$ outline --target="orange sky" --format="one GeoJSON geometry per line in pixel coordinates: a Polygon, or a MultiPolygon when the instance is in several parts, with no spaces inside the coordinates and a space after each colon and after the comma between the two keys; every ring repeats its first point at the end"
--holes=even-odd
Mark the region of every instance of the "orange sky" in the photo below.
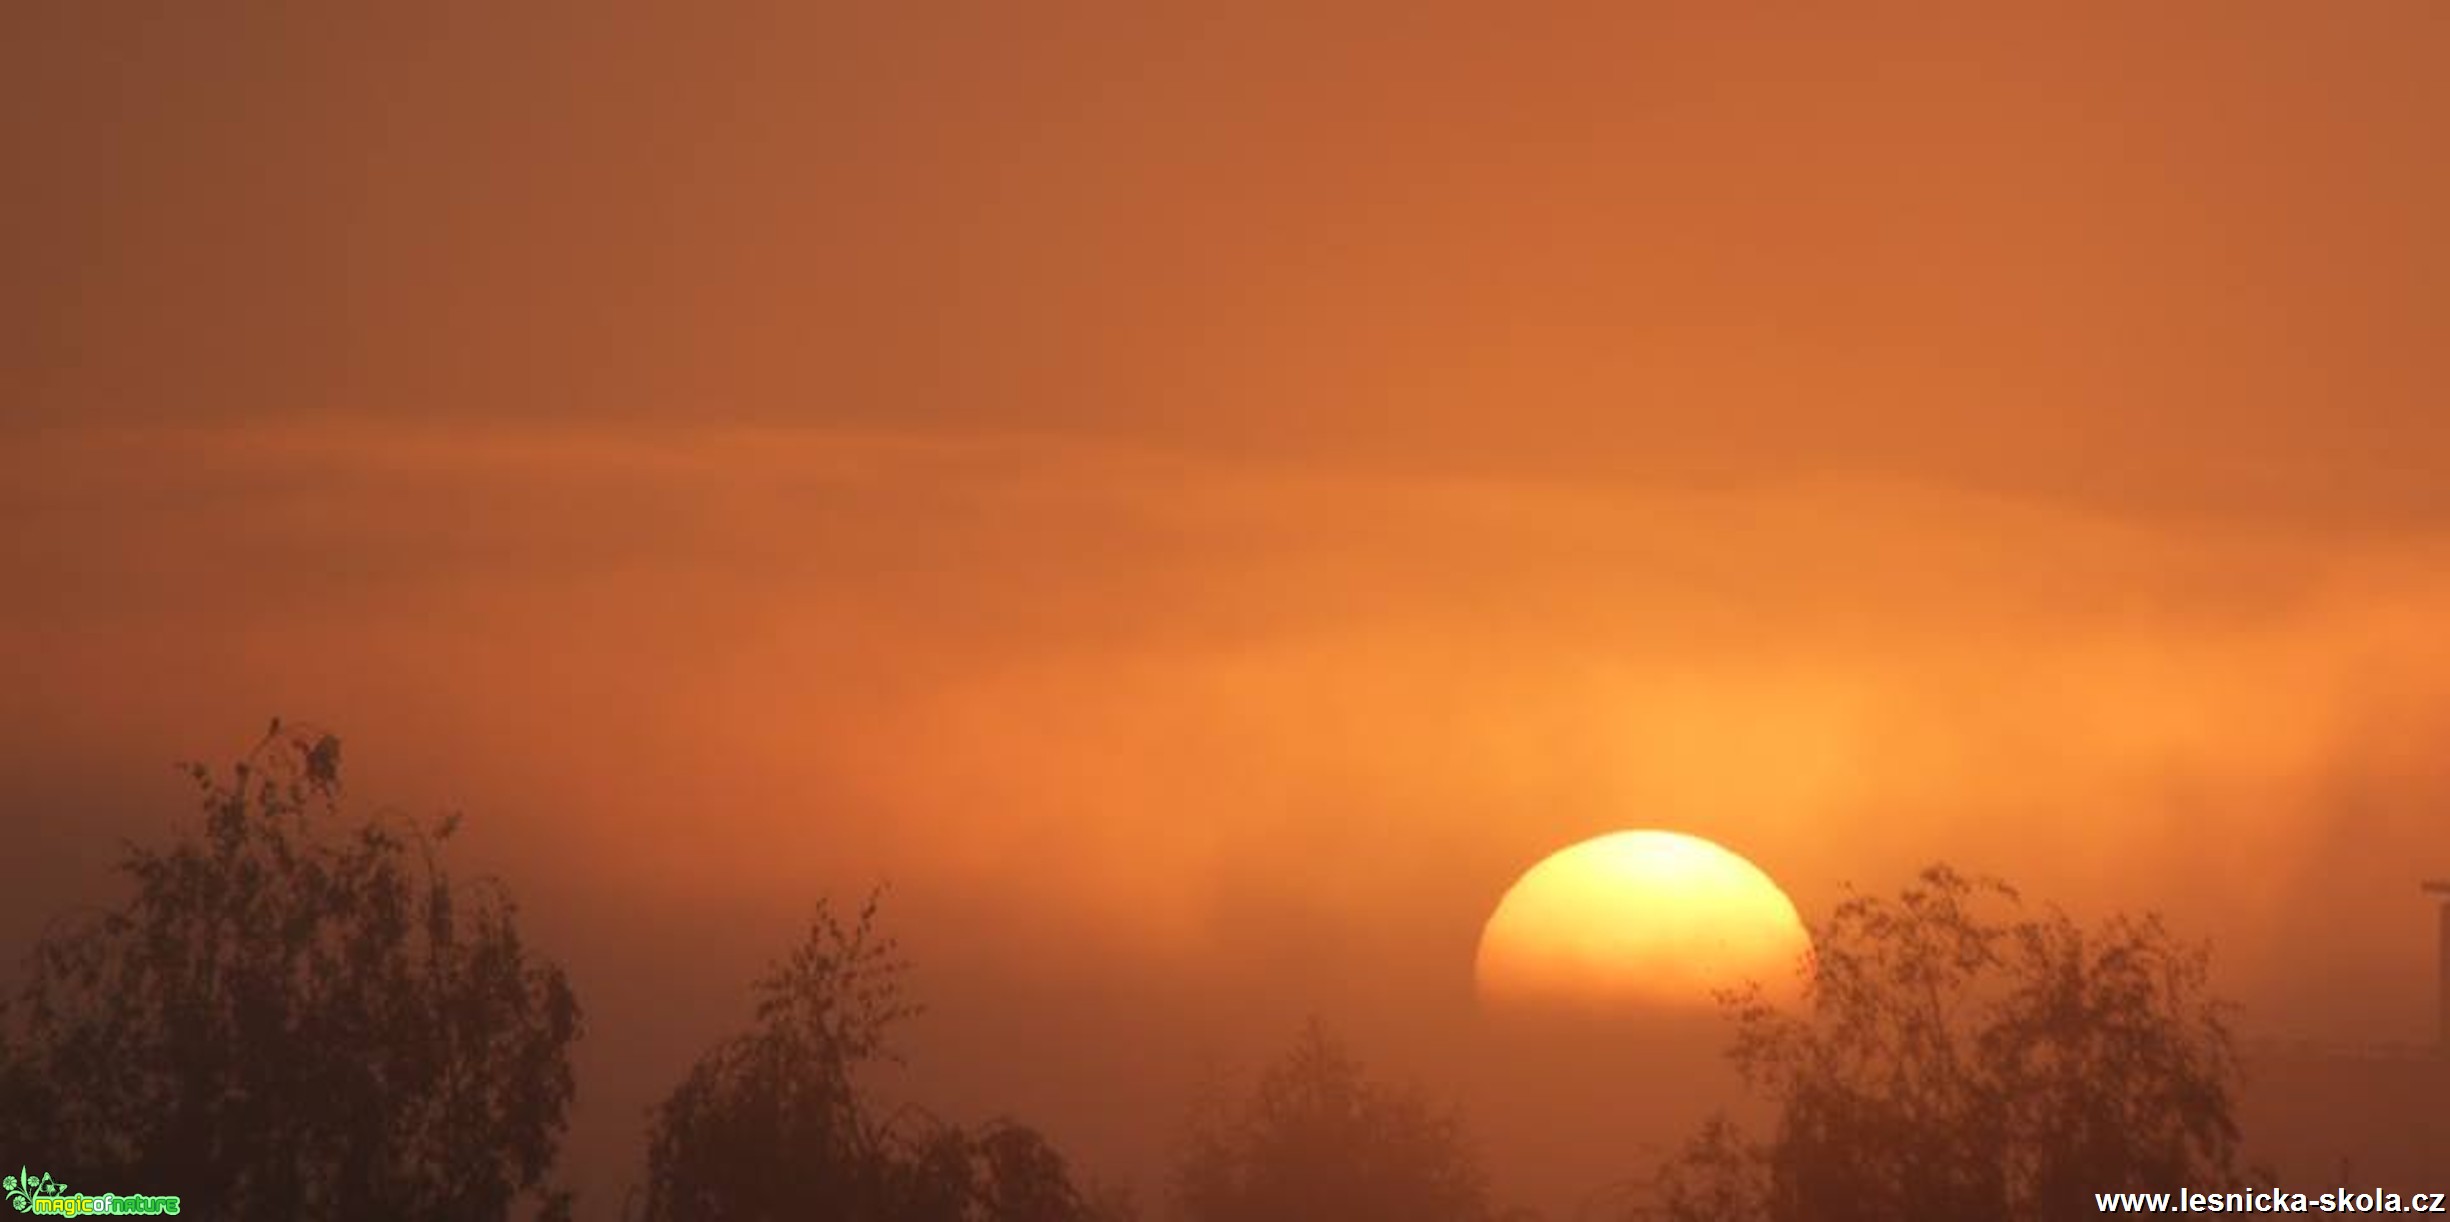
{"type": "Polygon", "coordinates": [[[593,1004],[580,1133],[590,1192],[618,1194],[636,1109],[738,1011],[723,1003],[813,894],[891,880],[936,1011],[917,1091],[1042,1117],[1128,1175],[1200,1061],[1263,1050],[1314,1009],[1433,1081],[1466,1037],[1472,936],[1511,874],[1562,842],[1622,824],[1665,823],[1727,840],[1821,911],[1846,880],[1881,888],[1939,856],[2085,907],[2157,905],[2220,943],[2223,976],[2263,1030],[2390,1040],[2429,1031],[2430,924],[2413,877],[2446,870],[2450,472],[2450,237],[2450,15],[2410,4],[2065,6],[2023,17],[1885,4],[1839,15],[1713,6],[1157,16],[1139,6],[649,15],[604,5],[294,13],[30,4],[0,15],[0,141],[13,150],[0,252],[0,570],[0,771],[14,857],[55,863],[0,901],[21,932],[179,811],[168,759],[232,754],[273,711],[340,729],[365,795],[471,808],[471,858],[504,872],[593,1004]]]}

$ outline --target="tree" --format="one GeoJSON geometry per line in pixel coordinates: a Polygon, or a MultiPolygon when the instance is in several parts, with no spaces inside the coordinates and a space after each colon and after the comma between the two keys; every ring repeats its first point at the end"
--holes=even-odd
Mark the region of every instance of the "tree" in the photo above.
{"type": "Polygon", "coordinates": [[[339,739],[278,724],[223,779],[201,764],[185,767],[200,792],[203,826],[163,849],[129,848],[121,866],[135,889],[125,904],[41,940],[27,981],[0,1021],[0,1137],[11,1151],[39,1152],[77,1189],[174,1193],[214,1216],[313,1219],[503,1218],[531,1194],[553,1214],[567,1213],[567,1196],[544,1191],[575,1086],[567,1051],[579,1032],[579,1009],[561,970],[524,946],[510,902],[492,882],[454,880],[439,859],[455,820],[424,828],[390,815],[350,821],[340,812],[339,739]]]}
{"type": "Polygon", "coordinates": [[[908,1111],[880,1118],[860,1089],[863,1072],[897,1058],[888,1040],[892,1026],[918,1013],[902,992],[908,965],[877,927],[877,900],[873,897],[846,923],[821,902],[807,936],[791,955],[756,984],[756,1024],[705,1053],[652,1115],[645,1210],[649,1222],[683,1219],[807,1219],[819,1222],[1082,1222],[1110,1215],[1076,1188],[1062,1155],[1034,1130],[1006,1120],[968,1131],[908,1111]]]}
{"type": "Polygon", "coordinates": [[[2232,1102],[2238,1064],[2224,1004],[2209,995],[2209,949],[2175,941],[2157,917],[2116,916],[2087,928],[2056,909],[2029,912],[2011,887],[1932,866],[1893,899],[1849,897],[1818,936],[1802,1009],[1790,1013],[1768,1003],[1757,986],[1727,998],[1738,1030],[1731,1054],[1747,1083],[1779,1108],[1773,1133],[1760,1142],[1724,1120],[1712,1121],[1662,1177],[1668,1215],[1683,1222],[1852,1222],[1857,1219],[2057,1219],[2095,1216],[2094,1192],[2218,1187],[2241,1182],[2232,1102]]]}
{"type": "Polygon", "coordinates": [[[1357,1059],[1313,1022],[1287,1054],[1264,1070],[1250,1099],[1236,1106],[1204,1106],[1195,1113],[1173,1187],[1189,1222],[1481,1222],[1492,1217],[1479,1167],[1455,1116],[1433,1108],[1413,1092],[1388,1088],[1367,1078],[1357,1059]]]}

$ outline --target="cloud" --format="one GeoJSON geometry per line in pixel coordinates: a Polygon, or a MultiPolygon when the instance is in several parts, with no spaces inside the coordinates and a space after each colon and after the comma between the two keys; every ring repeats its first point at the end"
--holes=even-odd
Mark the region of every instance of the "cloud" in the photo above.
{"type": "Polygon", "coordinates": [[[2441,545],[2400,535],[2319,540],[2209,523],[2129,519],[1909,484],[1814,478],[1709,490],[1427,476],[1050,439],[744,430],[421,430],[366,427],[54,437],[10,496],[9,558],[33,592],[0,614],[57,734],[140,724],[154,754],[193,754],[271,706],[418,743],[462,785],[507,784],[535,808],[535,835],[568,818],[594,828],[575,861],[645,885],[805,886],[808,861],[989,889],[1169,948],[1208,937],[1255,888],[1321,906],[1363,926],[1454,899],[1562,839],[1620,821],[1698,822],[1775,858],[1808,889],[1900,869],[1906,857],[1958,851],[2110,894],[2205,848],[2176,833],[2178,790],[2212,804],[2233,852],[2281,854],[2321,784],[2375,749],[2356,735],[2378,709],[2436,699],[2450,671],[2426,626],[2450,598],[2429,564],[2441,545]],[[678,864],[654,829],[678,807],[711,822],[678,864]],[[2040,827],[2057,848],[2029,860],[2014,829],[2040,827]]]}

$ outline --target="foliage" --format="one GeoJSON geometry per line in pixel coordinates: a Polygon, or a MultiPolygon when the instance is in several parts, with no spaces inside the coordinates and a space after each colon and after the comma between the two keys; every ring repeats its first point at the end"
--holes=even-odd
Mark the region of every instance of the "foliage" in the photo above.
{"type": "Polygon", "coordinates": [[[1773,1134],[1757,1142],[1722,1120],[1705,1127],[1663,1179],[1669,1216],[1685,1222],[1851,1222],[1856,1219],[2055,1219],[2094,1215],[2094,1192],[2218,1186],[2240,1182],[2232,1092],[2238,1066],[2224,1006],[2208,994],[2208,949],[2175,942],[2157,918],[2117,916],[2088,929],[2055,909],[2031,913],[2008,886],[1932,866],[1893,899],[1851,896],[1815,940],[1815,968],[1800,1012],[1776,1009],[1756,987],[1728,998],[1739,1031],[1731,1055],[1748,1083],[1780,1108],[1773,1134]]]}
{"type": "Polygon", "coordinates": [[[1174,1183],[1176,1196],[1189,1222],[1480,1222],[1491,1217],[1481,1172],[1456,1118],[1432,1108],[1415,1094],[1372,1082],[1354,1057],[1313,1022],[1287,1054],[1264,1071],[1251,1098],[1236,1107],[1205,1106],[1195,1114],[1174,1183]]]}
{"type": "Polygon", "coordinates": [[[389,816],[349,822],[340,813],[339,739],[275,723],[263,741],[222,778],[200,764],[186,766],[202,800],[203,826],[162,849],[130,847],[121,866],[135,887],[126,904],[44,938],[0,1030],[0,1140],[86,1182],[176,1193],[220,1216],[300,1219],[501,1218],[531,1192],[555,1215],[567,1212],[567,1196],[543,1192],[575,1086],[567,1051],[579,1032],[579,1008],[561,971],[522,944],[510,902],[494,886],[451,879],[438,858],[450,821],[429,830],[389,816]]]}
{"type": "Polygon", "coordinates": [[[821,902],[807,938],[757,986],[756,1024],[707,1052],[653,1114],[645,1205],[647,1219],[804,1219],[825,1222],[1081,1222],[1110,1216],[1076,1188],[1063,1157],[1034,1130],[1006,1121],[968,1132],[909,1112],[880,1119],[860,1090],[863,1071],[896,1059],[888,1039],[892,1027],[918,1012],[902,992],[907,965],[876,925],[878,903],[873,897],[846,923],[821,902]]]}

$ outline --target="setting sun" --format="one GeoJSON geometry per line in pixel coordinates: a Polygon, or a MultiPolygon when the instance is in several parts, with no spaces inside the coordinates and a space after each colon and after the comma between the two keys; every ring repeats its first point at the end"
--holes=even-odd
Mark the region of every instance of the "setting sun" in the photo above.
{"type": "Polygon", "coordinates": [[[1640,830],[1612,833],[1559,850],[1524,873],[1504,896],[1485,926],[1477,957],[1477,981],[1484,1003],[1496,1007],[1647,1008],[1708,1006],[1717,990],[1754,979],[1776,989],[1789,983],[1809,940],[1793,904],[1775,882],[1746,859],[1706,839],[1670,831],[1640,830]]]}

